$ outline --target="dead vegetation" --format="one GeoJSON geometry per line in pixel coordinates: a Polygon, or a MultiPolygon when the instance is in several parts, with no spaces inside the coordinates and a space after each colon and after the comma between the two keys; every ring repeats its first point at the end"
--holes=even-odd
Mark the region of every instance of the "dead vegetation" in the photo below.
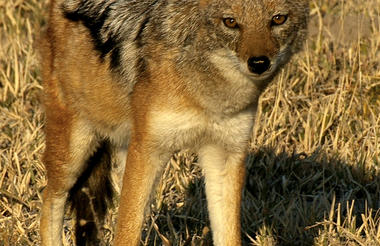
{"type": "MultiPolygon", "coordinates": [[[[310,36],[302,53],[298,54],[261,98],[261,105],[252,139],[242,216],[245,245],[380,245],[380,0],[311,0],[310,36]]],[[[46,12],[46,1],[28,0],[0,0],[0,246],[12,245],[39,245],[38,229],[42,190],[46,184],[45,171],[41,161],[44,144],[43,128],[44,116],[38,97],[42,89],[36,49],[38,42],[39,26],[43,25],[46,12]]],[[[178,153],[170,163],[158,188],[143,233],[143,245],[210,245],[211,241],[201,172],[196,163],[196,156],[186,153],[178,153]]],[[[106,241],[112,241],[112,221],[116,220],[113,212],[104,228],[106,241]]],[[[69,219],[65,231],[68,246],[72,237],[69,219]]]]}

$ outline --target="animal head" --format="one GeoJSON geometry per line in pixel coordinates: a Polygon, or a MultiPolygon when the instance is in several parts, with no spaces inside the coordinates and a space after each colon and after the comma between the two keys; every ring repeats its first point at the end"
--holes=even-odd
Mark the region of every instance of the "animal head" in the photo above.
{"type": "Polygon", "coordinates": [[[209,54],[213,61],[220,64],[227,65],[226,69],[235,69],[254,80],[259,80],[273,77],[280,67],[286,63],[293,54],[300,50],[305,39],[309,13],[309,0],[198,0],[190,4],[180,0],[172,0],[173,10],[172,18],[169,18],[172,35],[168,35],[169,39],[174,37],[185,45],[190,45],[189,52],[199,51],[204,54],[209,54]]]}

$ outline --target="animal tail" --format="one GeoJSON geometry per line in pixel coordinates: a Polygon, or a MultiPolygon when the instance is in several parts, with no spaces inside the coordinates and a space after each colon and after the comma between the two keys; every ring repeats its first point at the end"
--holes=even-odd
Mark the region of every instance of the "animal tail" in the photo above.
{"type": "Polygon", "coordinates": [[[75,230],[76,245],[81,246],[100,245],[102,241],[100,233],[108,208],[113,205],[113,199],[115,192],[111,178],[112,161],[111,154],[111,143],[107,140],[103,140],[92,156],[88,159],[86,168],[71,190],[69,196],[70,207],[73,213],[76,215],[75,230]]]}

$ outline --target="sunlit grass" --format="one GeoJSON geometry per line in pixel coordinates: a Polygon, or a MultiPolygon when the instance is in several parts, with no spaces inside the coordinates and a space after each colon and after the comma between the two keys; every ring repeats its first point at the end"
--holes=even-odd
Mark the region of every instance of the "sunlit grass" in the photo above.
{"type": "MultiPolygon", "coordinates": [[[[380,0],[361,1],[313,0],[311,4],[310,36],[304,48],[281,73],[262,97],[251,144],[252,151],[247,164],[248,169],[242,214],[243,232],[245,244],[262,245],[380,245],[380,0]]],[[[0,0],[0,245],[39,245],[39,215],[42,191],[46,184],[45,172],[41,159],[44,147],[43,123],[44,117],[39,97],[42,87],[38,61],[38,37],[47,13],[47,1],[29,0],[0,0]]],[[[179,153],[169,164],[159,185],[146,222],[142,240],[145,245],[165,244],[180,245],[209,245],[211,241],[201,173],[196,156],[186,153],[179,153]]],[[[112,240],[112,225],[116,218],[115,212],[109,217],[104,229],[106,242],[112,240]]],[[[70,223],[66,223],[65,231],[66,245],[70,245],[72,238],[70,223]]]]}

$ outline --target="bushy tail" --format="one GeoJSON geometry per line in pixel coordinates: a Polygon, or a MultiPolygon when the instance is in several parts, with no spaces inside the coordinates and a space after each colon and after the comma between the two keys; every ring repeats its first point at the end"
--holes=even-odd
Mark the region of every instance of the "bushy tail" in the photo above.
{"type": "Polygon", "coordinates": [[[76,245],[80,246],[99,245],[101,244],[101,237],[100,233],[105,217],[107,210],[113,203],[114,190],[111,179],[111,170],[112,166],[111,159],[111,144],[105,139],[100,145],[92,156],[88,160],[86,169],[80,177],[70,192],[69,200],[71,203],[71,209],[76,215],[75,233],[76,239],[76,245]]]}

